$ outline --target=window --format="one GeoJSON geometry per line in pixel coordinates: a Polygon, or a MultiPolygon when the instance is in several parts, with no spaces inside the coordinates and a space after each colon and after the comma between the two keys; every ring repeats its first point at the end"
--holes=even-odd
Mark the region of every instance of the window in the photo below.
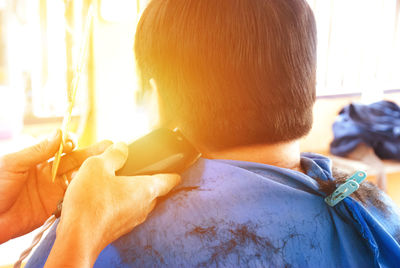
{"type": "Polygon", "coordinates": [[[368,94],[378,94],[385,90],[400,89],[400,27],[399,22],[400,0],[307,0],[314,11],[317,23],[318,35],[317,93],[319,95],[327,95],[360,92],[368,94]]]}
{"type": "MultiPolygon", "coordinates": [[[[25,96],[25,113],[27,117],[58,117],[63,116],[67,105],[67,90],[72,80],[73,70],[79,49],[82,32],[82,18],[86,13],[83,7],[83,1],[28,0],[8,1],[4,8],[4,17],[1,23],[5,31],[2,39],[6,41],[2,53],[8,55],[5,64],[3,58],[0,63],[7,69],[4,81],[4,85],[7,89],[9,95],[17,94],[25,96]]],[[[76,106],[78,111],[84,107],[86,90],[79,90],[78,102],[76,106]]],[[[86,79],[84,74],[82,78],[81,88],[85,88],[86,79]]]]}

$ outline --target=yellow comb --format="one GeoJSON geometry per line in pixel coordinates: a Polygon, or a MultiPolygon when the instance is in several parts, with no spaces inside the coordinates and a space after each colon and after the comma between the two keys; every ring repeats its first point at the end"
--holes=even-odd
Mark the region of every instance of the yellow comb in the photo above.
{"type": "Polygon", "coordinates": [[[61,130],[62,130],[62,141],[60,145],[59,149],[55,156],[52,167],[52,181],[54,182],[58,169],[60,161],[61,156],[63,151],[63,144],[66,142],[68,126],[71,119],[72,112],[73,106],[74,108],[76,94],[80,79],[81,74],[85,63],[86,55],[87,57],[88,42],[90,35],[90,31],[93,18],[93,9],[91,5],[86,19],[84,32],[79,55],[79,61],[76,68],[74,77],[71,84],[71,87],[68,91],[68,105],[67,110],[63,119],[61,130]]]}

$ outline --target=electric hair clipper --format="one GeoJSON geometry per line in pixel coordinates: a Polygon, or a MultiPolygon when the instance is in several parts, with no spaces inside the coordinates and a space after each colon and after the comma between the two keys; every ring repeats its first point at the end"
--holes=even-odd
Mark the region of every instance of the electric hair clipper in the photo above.
{"type": "Polygon", "coordinates": [[[127,176],[140,175],[150,175],[160,173],[181,173],[194,164],[201,155],[177,129],[173,131],[165,128],[160,128],[133,142],[128,146],[129,150],[128,158],[124,166],[116,172],[116,175],[123,175],[127,176]]]}

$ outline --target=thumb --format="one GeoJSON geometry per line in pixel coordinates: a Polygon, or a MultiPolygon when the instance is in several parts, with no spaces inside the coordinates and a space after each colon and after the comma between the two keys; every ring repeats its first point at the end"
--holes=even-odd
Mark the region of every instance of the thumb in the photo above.
{"type": "Polygon", "coordinates": [[[18,152],[7,155],[3,157],[3,161],[6,162],[8,170],[11,168],[15,171],[24,171],[28,168],[35,166],[53,157],[59,148],[62,138],[61,131],[59,128],[55,133],[48,138],[42,141],[37,144],[30,147],[24,149],[18,152]]]}
{"type": "Polygon", "coordinates": [[[149,176],[145,178],[146,182],[148,186],[152,191],[154,198],[165,195],[172,190],[175,186],[179,184],[181,180],[181,176],[177,174],[158,174],[150,176],[149,176]]]}
{"type": "Polygon", "coordinates": [[[119,142],[114,144],[108,148],[106,150],[103,154],[99,156],[104,161],[106,169],[113,173],[117,170],[119,170],[125,163],[127,159],[128,155],[128,147],[125,143],[119,142]]]}

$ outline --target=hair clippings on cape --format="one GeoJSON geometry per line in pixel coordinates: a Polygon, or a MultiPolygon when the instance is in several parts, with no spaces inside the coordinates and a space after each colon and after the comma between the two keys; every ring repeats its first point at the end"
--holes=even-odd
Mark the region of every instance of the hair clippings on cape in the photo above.
{"type": "Polygon", "coordinates": [[[342,184],[330,195],[325,198],[325,202],[330,206],[332,207],[334,206],[354,192],[358,189],[360,185],[366,177],[368,175],[363,171],[358,171],[355,173],[342,184]]]}

